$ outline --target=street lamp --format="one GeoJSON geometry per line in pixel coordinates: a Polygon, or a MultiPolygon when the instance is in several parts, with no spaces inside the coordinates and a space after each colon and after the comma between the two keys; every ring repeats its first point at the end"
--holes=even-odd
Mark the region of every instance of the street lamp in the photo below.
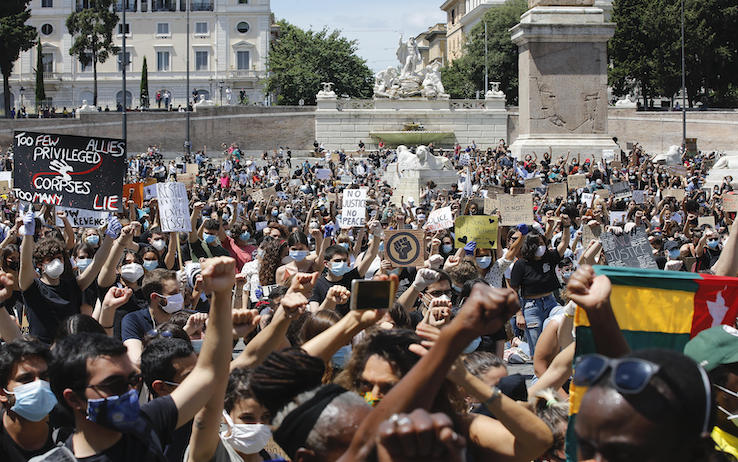
{"type": "Polygon", "coordinates": [[[20,98],[20,109],[24,108],[23,107],[23,98],[25,90],[25,89],[22,85],[19,90],[20,98]]]}
{"type": "Polygon", "coordinates": [[[223,92],[224,84],[225,84],[224,80],[220,80],[219,83],[219,88],[220,102],[220,106],[224,105],[223,104],[223,92]]]}

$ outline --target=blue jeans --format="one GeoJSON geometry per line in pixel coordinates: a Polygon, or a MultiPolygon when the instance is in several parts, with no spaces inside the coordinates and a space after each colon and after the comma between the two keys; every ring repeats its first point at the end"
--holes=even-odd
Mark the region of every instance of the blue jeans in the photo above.
{"type": "Polygon", "coordinates": [[[521,304],[526,324],[526,340],[529,346],[531,359],[533,358],[536,344],[543,330],[544,321],[548,318],[552,309],[559,305],[553,294],[544,297],[535,299],[529,299],[521,298],[521,304]]]}

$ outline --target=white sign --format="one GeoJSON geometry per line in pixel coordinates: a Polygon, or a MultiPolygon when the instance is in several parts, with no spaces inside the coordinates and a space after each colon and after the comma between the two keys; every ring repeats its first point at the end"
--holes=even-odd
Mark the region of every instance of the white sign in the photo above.
{"type": "Polygon", "coordinates": [[[347,189],[343,191],[343,200],[341,214],[341,219],[339,223],[341,229],[365,226],[366,220],[366,204],[367,190],[361,189],[347,189]]]}
{"type": "MultiPolygon", "coordinates": [[[[57,212],[63,211],[66,212],[67,217],[72,226],[76,228],[98,228],[104,226],[107,222],[108,212],[95,211],[73,208],[69,208],[60,206],[56,206],[55,208],[57,212]]],[[[56,220],[56,226],[64,226],[63,222],[57,215],[56,220]]]]}
{"type": "Polygon", "coordinates": [[[428,231],[433,232],[454,227],[454,221],[453,214],[450,207],[442,207],[444,208],[436,209],[429,214],[425,228],[428,231]]]}
{"type": "Polygon", "coordinates": [[[167,182],[165,183],[157,183],[156,188],[159,205],[159,213],[161,228],[163,232],[192,232],[190,219],[189,206],[189,202],[185,185],[177,182],[167,182]]]}
{"type": "Polygon", "coordinates": [[[593,206],[592,205],[592,202],[594,198],[594,194],[588,193],[583,193],[581,197],[581,203],[585,204],[589,207],[593,206]]]}
{"type": "Polygon", "coordinates": [[[340,180],[341,183],[344,184],[349,184],[349,185],[353,183],[353,179],[351,175],[341,175],[340,180]]]}
{"type": "Polygon", "coordinates": [[[155,183],[148,186],[144,186],[144,200],[149,200],[157,197],[157,183],[155,183]]]}
{"type": "Polygon", "coordinates": [[[625,222],[626,216],[627,218],[627,211],[611,211],[609,215],[610,215],[610,225],[615,226],[617,226],[625,222]]]}
{"type": "Polygon", "coordinates": [[[603,149],[602,152],[602,157],[605,162],[610,162],[614,160],[615,155],[615,151],[612,149],[603,149]]]}
{"type": "Polygon", "coordinates": [[[324,169],[317,169],[316,172],[316,178],[319,180],[327,180],[331,178],[331,171],[332,170],[323,168],[324,169]]]}

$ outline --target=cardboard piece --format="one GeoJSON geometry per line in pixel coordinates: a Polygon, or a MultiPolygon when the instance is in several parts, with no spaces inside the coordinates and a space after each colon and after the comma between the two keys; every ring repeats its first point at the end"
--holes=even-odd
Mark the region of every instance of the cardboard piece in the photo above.
{"type": "Polygon", "coordinates": [[[531,194],[517,196],[505,195],[498,196],[501,219],[501,226],[516,226],[521,223],[528,224],[533,224],[534,220],[533,211],[533,202],[531,194]]]}
{"type": "Polygon", "coordinates": [[[189,206],[189,202],[185,185],[177,182],[167,182],[156,184],[159,207],[159,213],[161,228],[163,232],[192,232],[190,217],[189,206]]]}
{"type": "Polygon", "coordinates": [[[425,245],[424,241],[425,237],[425,231],[421,230],[385,230],[385,255],[395,268],[423,266],[425,259],[425,245]]]}
{"type": "Polygon", "coordinates": [[[685,195],[685,191],[682,189],[672,188],[668,188],[663,190],[663,197],[674,197],[677,201],[681,202],[684,199],[685,195]]]}
{"type": "Polygon", "coordinates": [[[698,226],[707,225],[713,228],[715,227],[715,220],[714,216],[705,216],[701,217],[698,217],[698,226]]]}
{"type": "Polygon", "coordinates": [[[466,215],[457,217],[455,221],[454,234],[456,238],[454,242],[456,248],[462,248],[468,243],[473,241],[477,243],[477,248],[488,249],[496,249],[499,223],[497,217],[484,215],[480,216],[469,216],[466,215]]]}
{"type": "Polygon", "coordinates": [[[526,191],[527,190],[532,190],[538,188],[542,186],[542,182],[540,177],[534,177],[536,178],[531,178],[524,181],[526,191]]]}
{"type": "Polygon", "coordinates": [[[433,211],[428,215],[425,227],[426,231],[434,232],[453,227],[454,223],[453,214],[450,207],[443,207],[433,211]]]}
{"type": "Polygon", "coordinates": [[[555,199],[558,197],[566,198],[568,193],[567,183],[553,183],[548,185],[548,195],[549,199],[555,199]]]}
{"type": "Polygon", "coordinates": [[[645,268],[652,269],[659,269],[654,259],[651,245],[649,244],[648,237],[643,227],[636,227],[633,232],[627,233],[617,236],[609,232],[602,233],[600,237],[607,260],[608,266],[645,268]]]}
{"type": "Polygon", "coordinates": [[[576,190],[587,186],[587,182],[586,175],[582,174],[575,175],[569,175],[567,178],[567,182],[569,190],[576,190]]]}
{"type": "Polygon", "coordinates": [[[723,207],[724,211],[729,212],[738,212],[738,194],[724,194],[722,198],[723,202],[723,207]]]}

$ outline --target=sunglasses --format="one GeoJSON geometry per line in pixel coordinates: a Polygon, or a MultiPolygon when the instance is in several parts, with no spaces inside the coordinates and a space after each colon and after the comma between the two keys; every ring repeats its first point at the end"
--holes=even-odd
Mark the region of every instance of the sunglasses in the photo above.
{"type": "Polygon", "coordinates": [[[141,374],[134,373],[127,377],[119,375],[109,377],[99,384],[89,385],[85,388],[91,388],[99,393],[103,393],[108,396],[119,396],[124,394],[132,388],[137,388],[141,382],[142,378],[141,374]]]}
{"type": "Polygon", "coordinates": [[[574,385],[588,387],[597,383],[608,371],[612,371],[609,380],[614,389],[623,394],[637,394],[642,392],[658,372],[660,366],[649,361],[635,358],[612,359],[596,354],[580,357],[575,366],[574,385]]]}

